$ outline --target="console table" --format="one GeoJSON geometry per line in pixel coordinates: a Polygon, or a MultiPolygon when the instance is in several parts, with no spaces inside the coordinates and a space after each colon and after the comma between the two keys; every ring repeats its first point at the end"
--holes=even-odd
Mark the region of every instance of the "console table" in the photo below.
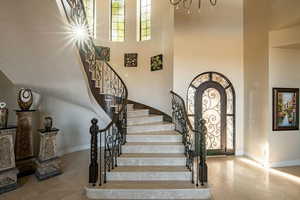
{"type": "Polygon", "coordinates": [[[15,141],[16,129],[15,125],[10,127],[0,129],[0,194],[6,192],[13,190],[17,188],[17,179],[18,169],[16,169],[15,160],[14,145],[15,141]]]}

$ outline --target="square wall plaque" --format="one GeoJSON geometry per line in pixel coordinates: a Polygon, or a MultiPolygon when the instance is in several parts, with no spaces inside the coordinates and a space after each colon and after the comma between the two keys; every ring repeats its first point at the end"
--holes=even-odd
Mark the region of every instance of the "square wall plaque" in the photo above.
{"type": "Polygon", "coordinates": [[[161,54],[156,56],[151,57],[151,71],[155,71],[162,70],[163,68],[163,55],[161,54]]]}
{"type": "Polygon", "coordinates": [[[127,67],[137,67],[138,63],[138,54],[136,53],[126,53],[124,56],[124,66],[127,67]]]}

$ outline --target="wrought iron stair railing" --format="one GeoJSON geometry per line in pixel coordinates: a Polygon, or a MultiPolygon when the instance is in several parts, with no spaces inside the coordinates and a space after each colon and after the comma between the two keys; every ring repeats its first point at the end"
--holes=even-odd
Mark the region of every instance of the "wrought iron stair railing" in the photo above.
{"type": "MultiPolygon", "coordinates": [[[[122,151],[122,145],[126,143],[127,111],[126,106],[128,98],[128,91],[126,85],[114,69],[110,66],[108,62],[96,60],[97,52],[92,38],[89,34],[86,38],[76,41],[76,45],[79,51],[79,53],[89,84],[90,90],[98,103],[106,112],[111,117],[111,121],[104,129],[99,129],[98,123],[98,119],[93,119],[90,130],[91,138],[91,151],[89,171],[89,183],[95,187],[98,182],[99,186],[106,182],[106,173],[115,167],[117,167],[117,157],[121,155],[122,151]],[[100,151],[98,148],[98,144],[100,144],[100,151]]],[[[82,0],[61,0],[66,16],[71,28],[76,27],[82,28],[89,32],[87,20],[83,2],[82,0]]]]}
{"type": "Polygon", "coordinates": [[[207,134],[206,122],[204,119],[200,119],[195,123],[195,127],[194,129],[188,117],[184,100],[175,92],[171,91],[172,99],[172,110],[173,110],[172,114],[173,122],[175,125],[175,130],[181,134],[183,138],[183,143],[185,148],[186,164],[187,168],[192,172],[192,183],[196,183],[197,187],[199,184],[204,185],[208,180],[206,158],[207,153],[206,150],[206,132],[207,134]]]}

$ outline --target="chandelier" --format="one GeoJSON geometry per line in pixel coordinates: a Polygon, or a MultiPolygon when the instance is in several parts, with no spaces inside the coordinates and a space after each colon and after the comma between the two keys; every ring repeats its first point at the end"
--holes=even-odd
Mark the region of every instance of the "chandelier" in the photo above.
{"type": "MultiPolygon", "coordinates": [[[[182,7],[187,10],[188,10],[188,13],[191,13],[191,9],[190,11],[192,4],[193,0],[170,0],[170,3],[178,9],[181,7],[182,7]]],[[[214,6],[218,5],[217,4],[217,0],[209,0],[211,5],[214,6]]],[[[200,11],[202,2],[202,0],[198,0],[198,11],[200,11]]]]}

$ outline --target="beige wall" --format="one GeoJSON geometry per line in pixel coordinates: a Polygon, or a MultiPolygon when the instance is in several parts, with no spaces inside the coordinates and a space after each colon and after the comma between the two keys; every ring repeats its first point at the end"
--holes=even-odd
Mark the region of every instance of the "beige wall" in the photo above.
{"type": "Polygon", "coordinates": [[[215,71],[224,74],[232,83],[236,92],[236,138],[237,142],[236,151],[238,155],[243,154],[243,97],[244,93],[243,80],[243,36],[242,32],[243,28],[243,0],[227,0],[225,1],[219,1],[217,7],[211,7],[207,1],[203,1],[203,6],[200,14],[196,10],[192,10],[192,14],[188,15],[186,11],[180,10],[175,10],[175,26],[174,49],[174,90],[186,100],[187,88],[192,80],[201,73],[209,71],[215,71]]]}
{"type": "Polygon", "coordinates": [[[268,94],[269,87],[268,76],[269,78],[268,61],[268,27],[269,23],[268,18],[269,4],[268,0],[245,0],[244,3],[244,89],[244,103],[245,107],[244,112],[244,123],[245,145],[245,154],[250,157],[262,163],[268,162],[268,150],[269,152],[268,141],[269,121],[268,119],[269,107],[268,94]]]}
{"type": "MultiPolygon", "coordinates": [[[[11,82],[6,81],[6,85],[1,83],[0,87],[1,89],[0,96],[2,99],[2,87],[10,91],[13,86],[20,87],[27,87],[31,88],[42,97],[42,100],[36,108],[40,111],[54,117],[57,127],[61,129],[61,133],[59,137],[58,144],[61,153],[79,150],[84,147],[89,148],[90,139],[89,130],[90,121],[93,117],[97,117],[100,121],[99,125],[103,128],[105,124],[109,122],[109,118],[99,106],[95,107],[91,102],[88,87],[85,80],[85,76],[82,70],[82,65],[78,55],[78,51],[72,44],[65,19],[65,13],[61,13],[59,7],[61,0],[28,0],[24,1],[12,0],[1,2],[0,13],[0,41],[1,47],[6,47],[0,49],[0,69],[8,78],[11,82]],[[98,110],[98,116],[94,113],[98,110]]],[[[34,129],[39,128],[39,124],[42,120],[43,116],[39,111],[36,114],[38,125],[34,129]]],[[[4,95],[9,98],[7,101],[11,102],[16,101],[16,94],[4,95]]],[[[9,105],[11,110],[18,107],[15,105],[9,105]]],[[[11,111],[11,117],[15,118],[15,113],[11,111]]]]}
{"type": "Polygon", "coordinates": [[[125,42],[113,42],[109,41],[109,26],[110,13],[109,11],[110,1],[97,0],[97,32],[96,45],[107,46],[111,48],[111,65],[119,74],[127,85],[129,92],[129,99],[154,107],[169,114],[171,113],[169,92],[172,88],[172,76],[173,72],[172,61],[173,63],[172,51],[173,39],[172,41],[173,27],[173,10],[169,3],[169,0],[152,0],[152,39],[149,41],[137,42],[137,30],[136,26],[137,18],[136,14],[137,10],[136,4],[137,0],[126,0],[126,25],[125,42]],[[151,72],[150,67],[150,57],[154,56],[160,54],[164,54],[164,69],[161,71],[151,72]],[[138,53],[138,68],[124,68],[124,53],[138,53]]]}
{"type": "MultiPolygon", "coordinates": [[[[44,117],[49,116],[53,117],[54,127],[61,129],[57,137],[57,145],[59,154],[63,154],[81,150],[90,148],[90,135],[89,131],[91,124],[91,119],[95,118],[99,119],[96,114],[85,108],[72,103],[49,96],[46,95],[42,97],[39,108],[41,127],[43,127],[43,121],[44,117]]],[[[99,120],[98,127],[104,127],[103,121],[99,120]]]]}
{"type": "MultiPolygon", "coordinates": [[[[299,30],[299,26],[291,28],[275,31],[270,32],[270,55],[269,59],[270,65],[270,88],[269,92],[270,112],[269,114],[271,122],[272,118],[272,88],[277,87],[295,88],[299,88],[300,82],[300,48],[293,48],[289,49],[289,47],[292,43],[297,44],[300,39],[299,30]],[[273,48],[281,44],[286,43],[291,44],[287,46],[283,46],[283,48],[273,48]]],[[[271,125],[269,134],[270,154],[270,165],[273,166],[300,165],[300,131],[272,131],[272,127],[271,125]]]]}
{"type": "Polygon", "coordinates": [[[17,107],[16,103],[17,101],[16,96],[17,98],[17,94],[16,88],[12,82],[3,74],[1,70],[0,71],[0,102],[5,102],[7,105],[8,110],[9,108],[9,118],[8,123],[11,124],[15,124],[16,120],[15,113],[14,111],[17,107]]]}
{"type": "MultiPolygon", "coordinates": [[[[79,59],[78,52],[71,40],[72,39],[66,24],[65,13],[60,13],[59,6],[60,0],[46,0],[42,1],[38,0],[29,0],[25,1],[11,0],[2,3],[0,9],[0,24],[1,28],[0,39],[1,46],[10,48],[0,48],[0,68],[3,72],[16,86],[32,88],[39,93],[48,95],[74,103],[92,110],[88,87],[82,67],[81,60],[79,59]]],[[[102,109],[98,106],[99,114],[104,116],[104,120],[108,121],[105,117],[102,109]]]]}
{"type": "MultiPolygon", "coordinates": [[[[269,101],[271,105],[272,99],[272,94],[271,90],[274,87],[299,88],[300,82],[300,49],[298,50],[287,49],[271,48],[270,51],[270,97],[269,101]]],[[[278,163],[296,161],[299,166],[300,162],[300,131],[283,131],[275,132],[271,131],[269,136],[270,150],[270,165],[278,165],[278,163]]],[[[273,116],[271,112],[269,116],[273,116]]],[[[270,110],[272,109],[270,105],[270,110]]]]}

